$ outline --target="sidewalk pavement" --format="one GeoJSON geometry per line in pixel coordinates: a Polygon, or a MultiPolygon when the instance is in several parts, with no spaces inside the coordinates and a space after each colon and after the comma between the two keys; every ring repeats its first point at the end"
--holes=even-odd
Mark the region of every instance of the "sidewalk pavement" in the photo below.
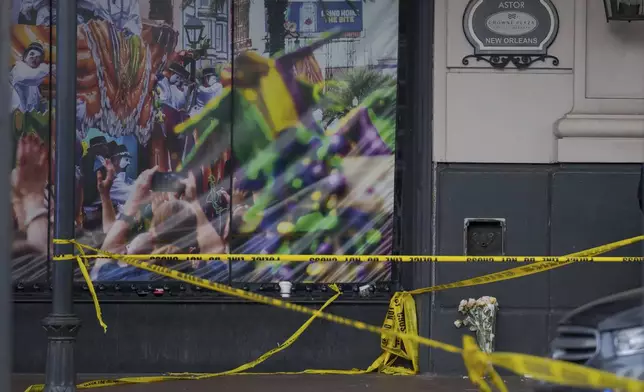
{"type": "MultiPolygon", "coordinates": [[[[390,392],[394,391],[415,392],[474,392],[479,390],[467,379],[460,377],[426,376],[413,376],[357,375],[343,376],[329,375],[325,376],[311,375],[282,375],[266,376],[238,375],[214,378],[209,380],[178,381],[99,388],[96,392],[256,392],[360,392],[364,391],[375,392],[390,392]]],[[[13,375],[12,380],[12,392],[24,392],[29,385],[43,382],[43,377],[38,375],[13,375]]],[[[510,392],[531,392],[530,383],[518,377],[503,377],[510,392]]],[[[83,381],[110,378],[105,376],[83,376],[79,379],[83,381]]]]}

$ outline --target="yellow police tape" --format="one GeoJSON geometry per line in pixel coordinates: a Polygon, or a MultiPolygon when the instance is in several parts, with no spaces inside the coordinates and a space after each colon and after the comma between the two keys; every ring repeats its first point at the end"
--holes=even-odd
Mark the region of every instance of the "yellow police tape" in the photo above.
{"type": "MultiPolygon", "coordinates": [[[[626,262],[631,263],[644,262],[644,257],[614,257],[548,256],[400,256],[358,255],[354,256],[344,255],[323,256],[315,255],[274,255],[252,254],[189,254],[151,255],[140,254],[127,256],[134,260],[165,261],[202,261],[257,262],[377,262],[398,262],[405,263],[428,262],[446,262],[450,263],[473,262],[518,262],[522,263],[535,262],[594,262],[605,263],[626,262]]],[[[95,255],[82,255],[83,259],[103,258],[101,254],[95,255]]],[[[61,255],[54,258],[59,260],[70,259],[71,255],[61,255]]]]}
{"type": "MultiPolygon", "coordinates": [[[[238,374],[254,367],[260,364],[272,356],[284,350],[292,345],[317,317],[317,314],[309,318],[299,329],[284,342],[277,347],[268,351],[256,359],[230,370],[218,373],[199,374],[193,373],[179,373],[160,376],[134,377],[127,377],[115,379],[96,380],[80,383],[75,386],[79,389],[86,389],[113,386],[127,384],[150,383],[156,382],[178,380],[190,380],[210,378],[221,376],[226,376],[238,374]]],[[[340,296],[341,292],[337,285],[333,284],[328,286],[336,293],[320,307],[320,311],[324,310],[340,296]]],[[[44,390],[44,385],[40,384],[31,386],[24,392],[40,392],[44,390]]],[[[243,373],[247,375],[254,373],[243,373]]]]}
{"type": "MultiPolygon", "coordinates": [[[[278,374],[355,374],[376,371],[391,374],[416,374],[418,370],[418,344],[462,354],[471,380],[483,391],[491,391],[485,377],[500,391],[508,390],[491,365],[504,367],[516,373],[549,382],[571,386],[597,388],[616,388],[626,391],[644,391],[644,382],[617,376],[613,374],[568,363],[521,354],[507,353],[484,354],[470,336],[464,336],[464,349],[418,336],[415,305],[412,295],[453,288],[478,285],[521,277],[556,268],[576,262],[578,258],[587,258],[644,240],[643,235],[573,254],[555,261],[546,261],[458,282],[406,292],[394,293],[382,328],[322,312],[339,294],[336,287],[331,287],[337,292],[320,310],[315,311],[303,306],[237,289],[142,261],[136,257],[118,255],[86,246],[71,240],[56,240],[57,243],[74,244],[81,254],[77,256],[65,255],[56,257],[57,260],[76,259],[93,295],[99,321],[104,328],[97,299],[83,260],[87,258],[83,248],[99,253],[99,256],[121,260],[130,265],[169,277],[226,294],[253,301],[312,315],[310,319],[283,344],[254,361],[227,372],[208,374],[185,373],[151,377],[133,377],[114,380],[101,380],[80,384],[77,388],[91,388],[129,383],[138,383],[185,379],[200,379],[235,374],[253,367],[292,344],[317,316],[329,321],[380,334],[383,354],[366,370],[310,370],[278,374]],[[392,365],[399,357],[412,363],[412,369],[392,365]]],[[[27,391],[36,392],[40,386],[33,386],[27,391]]]]}

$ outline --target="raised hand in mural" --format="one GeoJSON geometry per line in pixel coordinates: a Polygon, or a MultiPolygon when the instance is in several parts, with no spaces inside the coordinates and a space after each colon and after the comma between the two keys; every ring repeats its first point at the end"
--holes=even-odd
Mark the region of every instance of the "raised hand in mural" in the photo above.
{"type": "Polygon", "coordinates": [[[97,189],[100,197],[102,209],[102,219],[103,233],[108,233],[116,218],[116,211],[113,202],[110,197],[110,192],[115,176],[115,170],[113,165],[110,160],[105,160],[104,164],[105,168],[105,173],[104,175],[101,169],[96,172],[97,180],[97,189]]]}
{"type": "Polygon", "coordinates": [[[233,208],[240,205],[245,204],[246,201],[248,197],[248,193],[235,187],[232,190],[231,204],[232,208],[233,208]]]}
{"type": "MultiPolygon", "coordinates": [[[[222,240],[218,239],[209,238],[216,234],[210,225],[202,209],[198,199],[196,179],[192,172],[189,172],[186,178],[180,181],[183,186],[183,190],[174,196],[190,203],[196,215],[198,224],[197,229],[197,240],[201,250],[206,249],[207,252],[212,252],[212,242],[220,244],[222,240]]],[[[200,267],[201,263],[200,261],[191,261],[192,268],[196,269],[200,267]]],[[[218,251],[221,248],[214,248],[218,251]]]]}
{"type": "Polygon", "coordinates": [[[154,214],[160,206],[169,200],[168,194],[164,193],[153,193],[151,199],[151,208],[152,214],[154,214]]]}
{"type": "Polygon", "coordinates": [[[43,141],[36,134],[28,134],[20,138],[17,147],[16,166],[12,174],[13,188],[15,195],[23,199],[28,198],[36,198],[43,204],[45,186],[48,178],[48,151],[43,141]]]}
{"type": "Polygon", "coordinates": [[[16,189],[17,177],[17,171],[18,170],[14,169],[11,174],[11,183],[12,185],[11,200],[14,217],[17,224],[17,230],[23,232],[25,229],[24,224],[26,216],[22,198],[19,194],[16,189]]]}
{"type": "Polygon", "coordinates": [[[181,197],[182,196],[183,200],[190,202],[197,202],[198,200],[196,178],[191,171],[189,172],[187,177],[179,182],[184,186],[181,197]]]}
{"type": "MultiPolygon", "coordinates": [[[[200,203],[197,191],[197,183],[196,178],[192,172],[188,172],[187,177],[180,182],[185,186],[181,196],[183,200],[190,203],[194,211],[197,218],[197,242],[202,253],[225,253],[226,250],[224,241],[216,231],[206,216],[200,203]]],[[[193,262],[193,268],[198,268],[198,263],[193,262]]]]}
{"type": "Polygon", "coordinates": [[[143,171],[134,183],[132,191],[127,201],[124,206],[124,213],[130,216],[136,216],[138,213],[140,208],[145,202],[149,200],[151,195],[152,181],[154,175],[158,170],[158,166],[143,171]]]}
{"type": "Polygon", "coordinates": [[[109,195],[109,193],[113,183],[115,175],[115,170],[113,165],[110,160],[106,160],[104,165],[106,170],[105,176],[100,169],[96,172],[97,178],[97,189],[100,195],[109,195]]]}
{"type": "Polygon", "coordinates": [[[48,149],[40,138],[34,134],[22,136],[18,142],[16,157],[16,166],[11,175],[12,185],[12,203],[19,230],[26,232],[27,240],[42,251],[47,251],[48,237],[48,225],[49,211],[45,204],[45,188],[48,177],[48,149]]]}
{"type": "Polygon", "coordinates": [[[107,232],[101,249],[117,253],[127,252],[125,246],[128,241],[128,236],[133,226],[132,220],[137,220],[141,209],[145,203],[150,201],[153,175],[158,171],[158,165],[142,172],[134,183],[128,199],[125,203],[121,212],[124,215],[122,219],[116,219],[107,232]]]}

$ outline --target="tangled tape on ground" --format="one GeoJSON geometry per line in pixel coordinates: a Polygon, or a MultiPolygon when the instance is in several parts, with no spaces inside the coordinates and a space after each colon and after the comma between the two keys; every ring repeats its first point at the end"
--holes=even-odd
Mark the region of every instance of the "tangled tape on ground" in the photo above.
{"type": "MultiPolygon", "coordinates": [[[[416,311],[413,295],[454,288],[479,285],[526,276],[553,269],[576,262],[575,258],[592,257],[634,243],[644,240],[644,235],[625,240],[579,252],[560,259],[566,261],[545,261],[457,282],[406,292],[394,293],[382,328],[346,318],[321,312],[340,295],[336,286],[331,287],[337,293],[317,311],[304,306],[264,296],[216,283],[131,257],[103,251],[69,240],[56,240],[57,243],[75,244],[80,254],[57,256],[56,260],[76,260],[87,282],[94,301],[99,321],[103,327],[107,327],[102,319],[98,301],[84,261],[88,258],[84,250],[95,252],[101,257],[120,260],[132,266],[174,279],[239,298],[311,315],[308,321],[282,345],[266,353],[256,360],[226,372],[210,374],[187,373],[148,377],[132,377],[113,380],[100,380],[79,384],[77,388],[94,388],[121,384],[142,383],[184,379],[201,379],[233,374],[237,374],[262,362],[272,355],[290,346],[312,322],[316,317],[380,335],[383,354],[366,370],[310,370],[285,374],[356,374],[377,371],[389,374],[416,374],[418,370],[418,344],[462,355],[471,380],[482,391],[492,391],[488,381],[500,391],[508,391],[493,365],[500,366],[518,374],[553,383],[585,388],[612,388],[625,391],[644,391],[644,382],[565,362],[521,354],[499,352],[490,354],[482,353],[471,336],[464,336],[462,348],[418,336],[416,311]],[[412,369],[393,365],[400,358],[411,362],[412,369]]],[[[44,389],[41,385],[29,387],[28,392],[35,392],[44,389]]]]}

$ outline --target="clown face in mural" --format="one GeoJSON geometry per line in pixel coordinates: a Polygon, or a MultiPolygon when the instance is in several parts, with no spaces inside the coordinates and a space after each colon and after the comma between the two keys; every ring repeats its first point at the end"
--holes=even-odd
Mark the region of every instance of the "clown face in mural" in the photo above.
{"type": "Polygon", "coordinates": [[[202,76],[201,85],[197,87],[195,104],[190,108],[190,117],[195,116],[201,112],[208,102],[220,95],[224,87],[218,81],[215,68],[210,67],[202,69],[202,76]]]}
{"type": "MultiPolygon", "coordinates": [[[[48,105],[43,101],[40,90],[40,86],[49,75],[50,69],[50,65],[44,62],[44,50],[43,45],[37,42],[32,42],[24,51],[21,60],[18,60],[10,72],[10,84],[12,88],[12,111],[18,110],[24,113],[34,111],[43,112],[48,109],[48,105]]],[[[55,71],[55,66],[52,66],[52,71],[55,71]]]]}

